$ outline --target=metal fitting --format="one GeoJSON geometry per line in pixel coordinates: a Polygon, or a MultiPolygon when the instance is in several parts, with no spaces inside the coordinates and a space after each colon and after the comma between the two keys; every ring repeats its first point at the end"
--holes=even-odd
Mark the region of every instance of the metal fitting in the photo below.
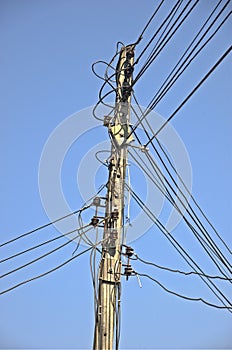
{"type": "Polygon", "coordinates": [[[90,224],[94,226],[97,226],[99,222],[99,219],[95,216],[93,216],[92,220],[91,218],[91,223],[90,224]]]}

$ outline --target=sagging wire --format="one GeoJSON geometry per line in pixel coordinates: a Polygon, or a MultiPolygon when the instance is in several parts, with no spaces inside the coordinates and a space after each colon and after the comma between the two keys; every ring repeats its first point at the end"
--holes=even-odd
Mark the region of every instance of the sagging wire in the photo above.
{"type": "Polygon", "coordinates": [[[232,278],[228,278],[217,275],[209,275],[204,273],[193,271],[183,271],[178,269],[174,269],[169,267],[163,266],[153,262],[145,260],[139,256],[137,255],[139,254],[134,253],[134,259],[132,256],[131,260],[137,260],[147,265],[149,265],[157,268],[163,270],[170,272],[187,276],[194,275],[199,276],[206,277],[210,279],[219,279],[225,281],[231,281],[232,279],[232,278]]]}
{"type": "Polygon", "coordinates": [[[78,254],[74,256],[73,256],[65,261],[59,265],[55,267],[50,270],[46,271],[46,272],[29,279],[23,281],[7,289],[0,292],[0,295],[2,295],[11,291],[14,289],[15,289],[34,280],[38,279],[47,275],[59,269],[75,259],[84,254],[92,249],[91,247],[88,248],[78,254]]]}
{"type": "Polygon", "coordinates": [[[115,54],[109,63],[108,63],[104,61],[98,61],[94,63],[93,62],[92,68],[93,74],[99,78],[99,79],[104,80],[104,82],[99,92],[99,100],[93,109],[93,116],[98,120],[103,121],[103,119],[97,116],[96,111],[96,110],[101,103],[111,109],[110,113],[114,112],[114,106],[106,104],[104,101],[105,98],[114,92],[116,92],[116,88],[111,84],[112,80],[112,78],[116,76],[117,73],[115,68],[112,65],[112,64],[116,58],[120,53],[121,49],[119,49],[119,45],[125,46],[124,45],[124,44],[120,42],[118,42],[116,46],[116,52],[115,54]],[[101,63],[102,63],[107,66],[105,72],[104,77],[103,77],[96,73],[95,69],[95,65],[101,63]],[[103,96],[102,97],[102,92],[104,88],[107,84],[113,89],[108,92],[103,96]],[[110,77],[108,74],[108,69],[110,68],[115,71],[114,72],[110,77]]]}
{"type": "MultiPolygon", "coordinates": [[[[69,240],[61,245],[42,255],[16,268],[5,273],[0,276],[0,278],[3,278],[24,268],[46,257],[59,250],[73,242],[73,241],[82,235],[84,234],[82,233],[77,234],[72,240],[69,240]]],[[[85,234],[89,231],[93,229],[93,227],[89,227],[85,232],[85,234]]],[[[76,231],[78,230],[76,230],[68,232],[71,233],[76,231]]],[[[87,227],[89,226],[91,225],[87,225],[87,227]]]]}
{"type": "MultiPolygon", "coordinates": [[[[134,252],[133,248],[126,246],[125,245],[126,250],[125,253],[121,253],[128,258],[128,262],[127,263],[124,271],[121,275],[126,277],[127,281],[130,276],[136,276],[138,279],[139,285],[141,288],[141,282],[139,278],[140,277],[146,277],[150,279],[160,286],[161,288],[167,292],[176,296],[187,300],[201,302],[209,306],[220,309],[226,309],[230,312],[232,312],[232,306],[230,302],[229,301],[227,302],[231,305],[229,306],[228,306],[223,303],[224,306],[214,304],[214,303],[209,302],[204,299],[200,297],[196,298],[186,296],[182,294],[170,290],[162,284],[159,280],[154,278],[148,274],[143,273],[139,273],[139,272],[133,269],[130,263],[130,260],[134,260],[138,259],[147,264],[155,265],[156,267],[160,265],[158,265],[148,262],[147,262],[140,258],[140,259],[138,257],[134,252]],[[132,257],[135,256],[135,258],[132,257]]],[[[214,278],[215,276],[208,276],[207,277],[212,277],[214,278]]],[[[178,270],[174,272],[179,272],[179,270],[178,270]]],[[[204,275],[200,274],[198,275],[202,276],[204,275]]],[[[207,276],[206,275],[203,276],[205,277],[207,276]]]]}
{"type": "MultiPolygon", "coordinates": [[[[178,252],[190,267],[195,271],[197,271],[196,268],[202,273],[204,273],[204,272],[200,267],[188,253],[180,244],[175,238],[165,227],[149,208],[146,205],[136,194],[132,189],[132,195],[138,205],[143,209],[146,214],[154,223],[160,230],[172,245],[178,252]]],[[[216,293],[218,293],[230,304],[231,304],[229,300],[227,298],[217,286],[211,280],[206,277],[205,277],[208,281],[205,280],[203,276],[199,276],[202,280],[209,288],[213,293],[221,302],[224,306],[225,304],[222,298],[216,293]]]]}
{"type": "Polygon", "coordinates": [[[96,158],[98,162],[107,167],[108,167],[108,162],[109,164],[110,155],[109,158],[108,156],[106,160],[102,161],[98,156],[98,154],[105,153],[112,153],[108,150],[99,150],[101,151],[97,151],[95,154],[95,158],[96,158]]]}

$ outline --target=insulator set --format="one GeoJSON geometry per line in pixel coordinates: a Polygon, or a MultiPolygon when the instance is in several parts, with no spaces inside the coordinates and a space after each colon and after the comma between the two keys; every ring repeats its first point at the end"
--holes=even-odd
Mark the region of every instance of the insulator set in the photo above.
{"type": "Polygon", "coordinates": [[[128,277],[132,275],[133,271],[132,267],[130,266],[132,265],[127,265],[124,269],[124,274],[127,278],[128,281],[128,277]]]}
{"type": "Polygon", "coordinates": [[[125,255],[129,257],[127,258],[131,258],[134,254],[134,249],[130,247],[127,246],[126,249],[125,255]]]}
{"type": "Polygon", "coordinates": [[[95,228],[97,226],[99,222],[99,218],[95,216],[93,216],[93,218],[91,220],[90,224],[94,226],[95,228]]]}

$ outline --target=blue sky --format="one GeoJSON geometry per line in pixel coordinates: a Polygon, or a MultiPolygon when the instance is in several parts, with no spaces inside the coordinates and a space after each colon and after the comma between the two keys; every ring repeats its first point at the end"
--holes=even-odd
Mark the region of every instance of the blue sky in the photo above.
{"type": "MultiPolygon", "coordinates": [[[[1,242],[48,222],[48,218],[41,202],[38,184],[38,167],[44,144],[54,129],[69,116],[96,103],[100,82],[91,71],[92,63],[100,59],[108,61],[114,54],[116,42],[120,40],[127,44],[135,41],[158,2],[154,1],[124,1],[32,0],[0,0],[0,60],[1,80],[0,85],[1,103],[0,108],[2,128],[1,145],[2,160],[1,179],[1,242]]],[[[89,267],[89,255],[84,255],[57,272],[1,296],[0,348],[91,348],[93,333],[93,295],[89,267]]],[[[193,194],[225,240],[231,245],[231,178],[232,174],[231,159],[231,56],[227,58],[171,122],[184,143],[190,158],[193,174],[193,194]]],[[[121,349],[144,348],[232,348],[231,316],[228,312],[210,308],[205,305],[179,299],[166,293],[150,281],[143,278],[141,290],[135,278],[123,283],[121,349]]],[[[135,93],[141,105],[147,105],[163,78],[177,58],[182,47],[187,44],[192,30],[196,30],[217,2],[201,0],[196,11],[176,40],[170,44],[170,50],[147,71],[135,87],[135,93]]],[[[230,45],[231,24],[228,20],[213,42],[158,107],[157,111],[166,119],[192,88],[230,45]]],[[[65,194],[72,211],[80,208],[83,204],[76,182],[76,172],[85,152],[105,138],[105,131],[89,132],[72,147],[64,163],[63,177],[65,194]]],[[[143,257],[167,266],[187,269],[171,246],[162,237],[154,227],[145,235],[133,243],[135,250],[143,257]]],[[[138,264],[138,271],[146,271],[167,284],[169,288],[191,296],[210,298],[210,294],[197,278],[171,276],[138,264]]],[[[1,290],[44,271],[70,257],[75,246],[72,245],[33,266],[12,275],[0,282],[1,290]]],[[[5,257],[55,236],[58,232],[53,228],[49,228],[26,239],[7,247],[1,254],[5,257]]],[[[19,258],[13,263],[0,266],[3,272],[24,263],[25,259],[19,258]]],[[[154,31],[155,24],[153,23],[138,48],[139,53],[154,31]]],[[[101,172],[97,181],[98,185],[106,182],[106,173],[101,172]]],[[[181,223],[175,235],[185,232],[186,228],[181,223]]],[[[96,180],[88,173],[85,186],[96,180]]],[[[136,187],[136,174],[131,173],[132,181],[136,187]]],[[[32,252],[28,259],[32,259],[41,253],[32,252]]],[[[81,117],[77,116],[79,124],[84,123],[81,117]]],[[[143,192],[143,185],[137,185],[143,192]]],[[[166,12],[169,7],[166,1],[166,12]]]]}

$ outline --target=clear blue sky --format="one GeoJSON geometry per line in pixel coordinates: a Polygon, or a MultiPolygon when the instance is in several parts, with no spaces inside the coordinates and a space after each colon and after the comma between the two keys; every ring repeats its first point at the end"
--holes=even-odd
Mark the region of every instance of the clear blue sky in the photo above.
{"type": "MultiPolygon", "coordinates": [[[[114,55],[116,42],[120,40],[127,44],[135,41],[159,1],[122,1],[40,0],[0,0],[0,93],[1,99],[0,110],[2,130],[1,139],[1,221],[0,238],[1,242],[48,222],[48,218],[42,206],[38,185],[38,166],[43,147],[51,132],[68,116],[96,103],[100,82],[91,72],[91,64],[98,59],[108,60],[114,55]]],[[[57,272],[1,296],[0,343],[1,348],[91,348],[93,333],[93,293],[89,269],[89,258],[86,254],[57,272]]],[[[191,162],[193,174],[193,194],[226,241],[231,245],[231,180],[232,176],[231,157],[231,110],[231,56],[227,58],[171,122],[187,147],[191,162]]],[[[232,318],[229,312],[210,308],[203,304],[182,300],[166,293],[150,281],[143,278],[141,290],[135,278],[123,283],[121,349],[151,348],[232,348],[231,324],[232,318]]],[[[144,76],[135,88],[135,92],[141,105],[146,105],[154,94],[159,81],[177,57],[180,49],[187,43],[191,30],[196,31],[217,1],[201,0],[197,9],[180,36],[170,46],[170,54],[159,60],[144,76]]],[[[210,46],[166,100],[156,109],[165,119],[174,110],[190,90],[230,45],[231,25],[229,20],[210,46]]],[[[170,245],[153,229],[132,245],[142,257],[169,266],[187,269],[170,245]]],[[[83,202],[76,186],[76,171],[85,149],[101,141],[98,133],[93,132],[90,146],[87,140],[75,144],[63,174],[68,204],[74,210],[80,208],[83,202]]],[[[184,277],[180,278],[149,269],[149,273],[162,281],[171,289],[196,297],[211,298],[210,294],[196,278],[184,277]]],[[[70,257],[73,250],[72,246],[31,267],[10,276],[0,282],[1,290],[44,271],[70,257]]],[[[5,257],[55,236],[57,232],[52,228],[9,246],[1,256],[5,257]]],[[[0,265],[1,273],[26,262],[22,257],[12,263],[0,265]]],[[[144,37],[144,43],[150,38],[155,27],[154,22],[144,37]]],[[[88,172],[87,183],[95,181],[88,172]]],[[[33,252],[27,259],[32,259],[40,253],[33,252]]],[[[147,270],[141,265],[138,270],[142,272],[147,270]]],[[[102,174],[102,184],[107,181],[102,174]]]]}

